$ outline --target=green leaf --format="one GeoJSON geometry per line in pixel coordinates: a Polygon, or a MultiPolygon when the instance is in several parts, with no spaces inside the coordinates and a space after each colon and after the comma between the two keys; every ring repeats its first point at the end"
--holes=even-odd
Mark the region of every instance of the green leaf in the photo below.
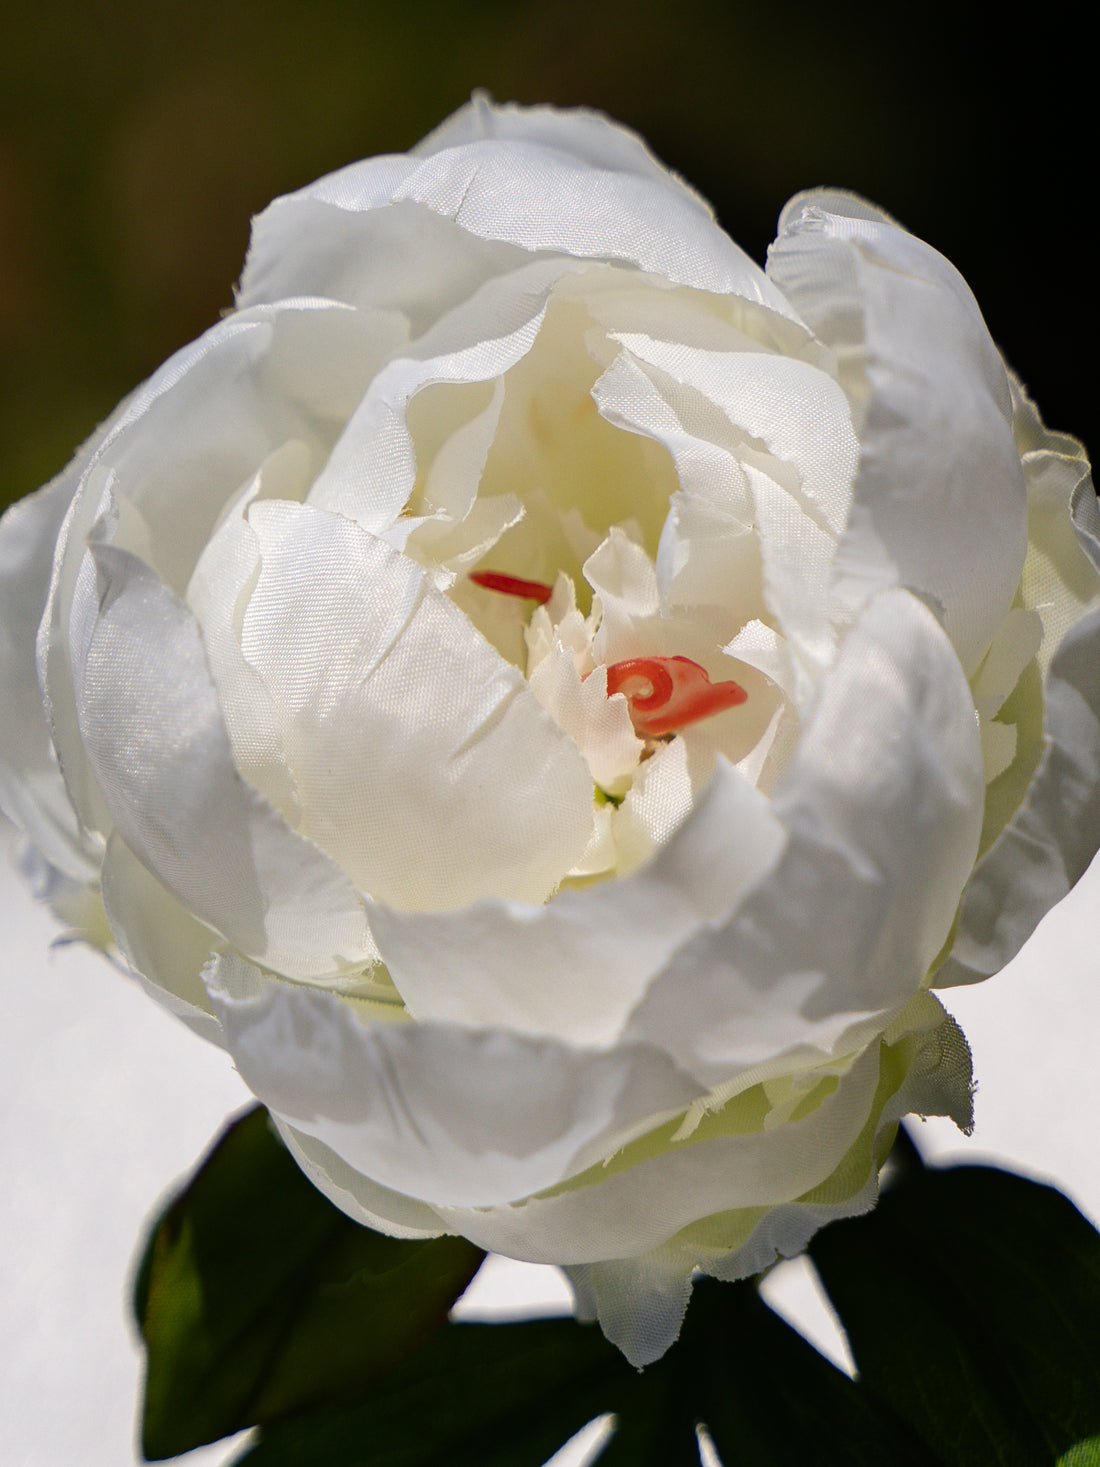
{"type": "Polygon", "coordinates": [[[697,1284],[680,1342],[657,1365],[635,1373],[594,1328],[563,1321],[447,1328],[373,1384],[355,1406],[268,1425],[237,1461],[243,1467],[536,1467],[592,1418],[611,1411],[617,1426],[600,1459],[601,1467],[697,1467],[696,1424],[705,1423],[724,1462],[742,1467],[862,1467],[954,1467],[1052,1463],[1064,1453],[1063,1467],[1096,1467],[1100,1421],[1100,1237],[1063,1197],[1049,1189],[985,1167],[924,1171],[917,1150],[903,1142],[894,1166],[894,1184],[873,1215],[826,1229],[811,1249],[847,1329],[862,1373],[857,1384],[838,1371],[765,1306],[752,1285],[697,1284]]]}
{"type": "Polygon", "coordinates": [[[1049,1188],[991,1168],[961,1167],[909,1172],[868,1217],[828,1227],[813,1242],[810,1252],[847,1332],[864,1391],[909,1423],[950,1467],[1028,1467],[1053,1462],[1069,1448],[1100,1431],[1100,1236],[1064,1196],[1049,1188]]]}
{"type": "Polygon", "coordinates": [[[301,1467],[315,1463],[330,1467],[350,1467],[355,1464],[390,1467],[539,1467],[562,1443],[603,1410],[617,1383],[634,1374],[621,1356],[595,1328],[581,1326],[566,1318],[502,1325],[456,1324],[440,1331],[369,1390],[356,1407],[283,1422],[261,1430],[259,1442],[238,1459],[252,1467],[301,1467]]]}
{"type": "Polygon", "coordinates": [[[253,1112],[230,1131],[159,1226],[138,1282],[138,1308],[150,1347],[145,1449],[160,1457],[253,1423],[260,1428],[235,1462],[246,1467],[538,1467],[588,1422],[610,1412],[617,1426],[600,1459],[602,1467],[698,1467],[697,1425],[705,1425],[725,1463],[741,1467],[881,1467],[1010,1467],[1046,1463],[1085,1467],[1097,1460],[1100,1426],[1100,1236],[1057,1192],[988,1168],[925,1170],[905,1138],[893,1161],[893,1184],[874,1214],[825,1229],[810,1250],[846,1326],[861,1373],[853,1383],[767,1308],[752,1284],[697,1283],[680,1342],[656,1365],[635,1372],[595,1327],[564,1320],[436,1328],[481,1257],[460,1240],[400,1244],[352,1224],[317,1195],[273,1136],[262,1112],[253,1112]]]}
{"type": "Polygon", "coordinates": [[[602,1467],[699,1467],[695,1423],[705,1421],[725,1462],[743,1467],[812,1463],[833,1467],[934,1467],[935,1459],[908,1431],[821,1356],[765,1305],[751,1284],[728,1285],[706,1280],[697,1285],[682,1340],[661,1362],[637,1373],[594,1327],[555,1319],[504,1325],[451,1325],[369,1388],[362,1402],[349,1409],[273,1424],[237,1460],[241,1467],[521,1467],[538,1467],[585,1424],[605,1412],[615,1412],[618,1427],[600,1460],[602,1467]]]}
{"type": "Polygon", "coordinates": [[[1057,1459],[1056,1467],[1100,1467],[1100,1434],[1078,1443],[1057,1459]]]}
{"type": "Polygon", "coordinates": [[[187,1187],[155,1225],[138,1273],[134,1307],[148,1349],[142,1437],[146,1459],[159,1461],[254,1424],[357,1397],[367,1383],[437,1330],[485,1256],[462,1238],[398,1241],[357,1225],[326,1200],[306,1179],[275,1134],[263,1109],[257,1107],[228,1127],[187,1187]]]}

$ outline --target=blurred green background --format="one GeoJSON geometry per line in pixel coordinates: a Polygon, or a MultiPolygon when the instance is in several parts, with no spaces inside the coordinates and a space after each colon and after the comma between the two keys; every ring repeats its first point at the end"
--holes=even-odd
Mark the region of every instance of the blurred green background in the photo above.
{"type": "Polygon", "coordinates": [[[90,0],[37,0],[7,14],[0,56],[0,500],[17,497],[59,470],[79,441],[123,394],[227,307],[246,245],[249,218],[272,197],[365,154],[403,150],[482,85],[499,99],[595,105],[642,131],[658,154],[710,197],[727,229],[761,259],[783,201],[798,188],[829,182],[865,193],[947,254],[967,274],[1000,346],[1036,396],[1050,424],[1094,441],[1096,302],[1093,232],[1085,217],[1095,140],[1081,40],[1049,4],[1037,11],[1027,31],[994,10],[938,3],[844,7],[745,0],[419,0],[413,4],[275,0],[90,0]]]}

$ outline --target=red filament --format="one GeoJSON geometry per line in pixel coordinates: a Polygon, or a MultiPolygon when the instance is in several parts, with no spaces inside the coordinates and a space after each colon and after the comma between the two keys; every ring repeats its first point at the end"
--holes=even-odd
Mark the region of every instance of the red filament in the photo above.
{"type": "Polygon", "coordinates": [[[641,738],[655,738],[673,733],[697,721],[745,702],[748,695],[744,688],[732,680],[712,684],[704,668],[685,656],[629,659],[607,666],[607,691],[609,696],[620,692],[626,697],[635,731],[641,738]]]}
{"type": "Polygon", "coordinates": [[[549,602],[554,588],[543,583],[519,578],[502,573],[487,570],[471,572],[469,579],[483,588],[513,596],[536,601],[540,605],[549,602]]]}

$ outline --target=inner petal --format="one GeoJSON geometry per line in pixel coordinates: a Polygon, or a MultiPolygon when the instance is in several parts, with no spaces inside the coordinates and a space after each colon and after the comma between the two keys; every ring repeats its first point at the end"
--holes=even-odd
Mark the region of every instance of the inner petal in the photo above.
{"type": "Polygon", "coordinates": [[[264,680],[278,712],[281,739],[301,802],[300,831],[333,857],[361,889],[385,904],[408,910],[449,910],[489,895],[544,901],[585,850],[590,833],[593,786],[575,746],[543,712],[518,670],[498,658],[418,566],[341,516],[281,502],[261,502],[249,514],[262,560],[240,632],[242,652],[264,680]]]}
{"type": "MultiPolygon", "coordinates": [[[[612,525],[623,524],[654,555],[678,480],[666,448],[641,434],[625,432],[601,416],[591,392],[617,347],[594,321],[583,300],[568,297],[564,287],[553,294],[531,349],[502,376],[503,398],[477,486],[477,498],[522,504],[522,518],[506,527],[478,566],[521,580],[551,584],[559,571],[573,579],[584,611],[588,609],[589,591],[581,573],[584,562],[603,540],[612,525]]],[[[436,383],[425,385],[410,403],[408,419],[417,454],[417,487],[407,512],[417,515],[430,511],[426,499],[438,500],[436,463],[467,417],[485,413],[495,392],[487,385],[436,383]]],[[[522,641],[514,634],[523,617],[492,599],[456,588],[455,599],[496,646],[517,662],[522,658],[522,641]]]]}

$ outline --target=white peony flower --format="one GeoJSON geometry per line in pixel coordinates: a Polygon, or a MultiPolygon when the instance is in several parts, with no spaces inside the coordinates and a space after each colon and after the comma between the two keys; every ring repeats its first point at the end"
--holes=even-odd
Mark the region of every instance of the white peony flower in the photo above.
{"type": "Polygon", "coordinates": [[[151,993],[230,1053],[311,1179],[354,1218],[401,1237],[456,1232],[510,1256],[565,1266],[580,1305],[637,1364],[656,1359],[676,1337],[695,1269],[732,1280],[798,1251],[823,1222],[870,1208],[898,1118],[910,1111],[970,1121],[970,1054],[931,989],[995,973],[1081,873],[1100,840],[1100,522],[1080,446],[1048,432],[1005,369],[965,283],[943,258],[858,198],[822,190],[791,201],[764,273],[719,229],[706,205],[626,131],[593,114],[474,101],[406,156],[364,161],[275,203],[257,220],[235,311],[138,389],[55,482],[8,513],[0,530],[0,798],[26,834],[43,890],[82,936],[118,949],[151,993]]]}

